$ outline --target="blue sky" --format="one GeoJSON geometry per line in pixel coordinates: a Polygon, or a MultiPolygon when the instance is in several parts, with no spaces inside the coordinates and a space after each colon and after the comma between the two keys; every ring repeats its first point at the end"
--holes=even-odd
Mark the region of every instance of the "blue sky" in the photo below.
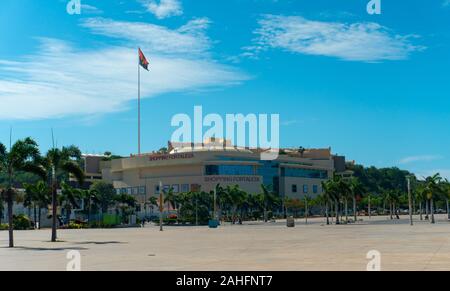
{"type": "Polygon", "coordinates": [[[204,113],[279,113],[281,120],[281,142],[282,146],[332,147],[333,151],[368,166],[398,166],[424,176],[437,171],[450,178],[450,114],[450,30],[450,1],[382,0],[382,15],[369,15],[366,11],[367,0],[330,1],[280,0],[163,0],[82,0],[81,15],[69,15],[66,11],[67,0],[38,1],[28,0],[2,0],[0,10],[0,142],[9,143],[9,128],[13,126],[13,139],[34,136],[44,151],[51,145],[51,127],[59,145],[78,144],[83,152],[100,153],[109,150],[125,156],[136,151],[136,47],[140,45],[150,62],[150,73],[142,72],[143,107],[142,112],[143,150],[150,151],[165,145],[173,132],[169,122],[175,113],[193,114],[194,105],[202,105],[204,113]]]}

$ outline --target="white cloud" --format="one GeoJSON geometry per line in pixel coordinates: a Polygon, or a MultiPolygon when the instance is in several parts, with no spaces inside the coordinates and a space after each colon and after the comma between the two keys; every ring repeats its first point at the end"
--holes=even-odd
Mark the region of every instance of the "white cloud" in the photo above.
{"type": "Polygon", "coordinates": [[[45,38],[41,39],[41,47],[34,53],[16,61],[0,60],[0,119],[40,119],[70,116],[86,116],[126,110],[131,100],[137,99],[137,46],[140,45],[150,62],[150,72],[141,72],[141,92],[143,99],[166,93],[195,91],[200,89],[221,87],[238,84],[248,79],[249,76],[233,67],[221,64],[210,57],[208,51],[210,46],[208,38],[200,31],[208,25],[206,20],[195,20],[177,30],[173,30],[149,24],[120,22],[102,19],[91,19],[82,24],[96,32],[123,40],[124,44],[88,49],[80,49],[62,40],[45,38]],[[141,36],[133,36],[139,32],[141,36]]]}
{"type": "Polygon", "coordinates": [[[153,52],[168,54],[197,54],[204,53],[209,50],[211,46],[209,38],[206,36],[205,31],[211,22],[206,18],[195,19],[190,21],[185,25],[177,29],[172,30],[163,26],[147,23],[118,21],[102,18],[90,18],[82,22],[81,25],[89,29],[94,33],[110,37],[121,39],[127,42],[132,41],[146,47],[153,52]]]}
{"type": "Polygon", "coordinates": [[[260,27],[254,32],[257,36],[254,45],[245,49],[255,54],[260,51],[272,48],[279,48],[291,52],[312,55],[318,55],[338,58],[343,60],[352,61],[377,62],[388,60],[400,60],[407,59],[412,52],[423,50],[424,47],[411,44],[411,38],[417,38],[417,35],[399,35],[376,23],[356,23],[350,24],[335,22],[312,21],[299,16],[287,16],[265,15],[258,22],[260,27]]]}
{"type": "Polygon", "coordinates": [[[399,163],[402,164],[407,164],[417,162],[428,162],[437,160],[442,159],[442,156],[436,155],[417,155],[419,156],[414,156],[406,157],[400,160],[399,163]]]}
{"type": "Polygon", "coordinates": [[[148,11],[153,14],[159,19],[162,19],[173,16],[178,16],[183,14],[183,11],[181,3],[179,0],[141,0],[141,2],[148,11]]]}
{"type": "Polygon", "coordinates": [[[103,11],[96,7],[91,5],[86,4],[82,4],[81,7],[81,13],[85,14],[102,14],[103,12],[103,11]]]}

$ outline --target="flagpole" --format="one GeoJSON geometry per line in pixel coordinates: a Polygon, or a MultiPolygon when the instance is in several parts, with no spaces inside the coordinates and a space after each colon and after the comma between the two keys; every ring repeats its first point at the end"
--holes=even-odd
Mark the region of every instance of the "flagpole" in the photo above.
{"type": "Polygon", "coordinates": [[[140,61],[138,56],[138,155],[141,155],[141,121],[140,102],[140,61]]]}

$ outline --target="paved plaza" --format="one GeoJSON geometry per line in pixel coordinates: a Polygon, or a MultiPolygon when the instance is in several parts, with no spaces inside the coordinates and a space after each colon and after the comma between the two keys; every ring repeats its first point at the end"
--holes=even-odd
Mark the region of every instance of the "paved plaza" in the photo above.
{"type": "Polygon", "coordinates": [[[0,231],[0,270],[65,270],[67,262],[66,255],[69,250],[78,250],[81,255],[81,270],[194,270],[198,271],[209,270],[262,270],[365,270],[368,262],[366,255],[371,249],[381,252],[381,270],[450,270],[450,224],[444,215],[437,217],[437,224],[431,225],[427,222],[417,221],[415,226],[410,227],[406,215],[400,221],[391,221],[384,217],[374,217],[352,225],[324,225],[324,218],[310,220],[307,226],[303,220],[297,220],[296,228],[287,228],[284,222],[268,223],[255,222],[242,225],[224,225],[217,229],[210,229],[206,227],[166,227],[164,232],[159,232],[159,227],[152,225],[141,228],[94,230],[59,230],[60,242],[50,243],[50,230],[15,232],[16,249],[7,249],[8,232],[0,231]]]}

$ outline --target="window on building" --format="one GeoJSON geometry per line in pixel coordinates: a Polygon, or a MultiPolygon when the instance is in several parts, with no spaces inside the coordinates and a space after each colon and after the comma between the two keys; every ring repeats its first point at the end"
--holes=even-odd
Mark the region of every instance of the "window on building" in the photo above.
{"type": "Polygon", "coordinates": [[[164,193],[168,193],[170,191],[171,187],[170,185],[164,185],[163,188],[164,193]]]}
{"type": "Polygon", "coordinates": [[[155,185],[155,194],[160,194],[160,186],[159,185],[155,185]]]}
{"type": "Polygon", "coordinates": [[[297,185],[293,184],[292,187],[292,193],[297,193],[297,185]]]}
{"type": "Polygon", "coordinates": [[[119,195],[121,194],[121,189],[119,188],[114,189],[116,190],[116,194],[119,195]]]}
{"type": "Polygon", "coordinates": [[[306,185],[303,185],[303,193],[307,194],[308,192],[308,185],[304,184],[306,185]]]}
{"type": "Polygon", "coordinates": [[[248,175],[246,176],[254,175],[254,166],[248,165],[209,165],[205,166],[205,175],[210,176],[215,176],[222,175],[229,176],[248,175]]]}
{"type": "Polygon", "coordinates": [[[138,195],[139,193],[139,187],[133,187],[132,190],[132,195],[138,195]]]}
{"type": "Polygon", "coordinates": [[[172,185],[173,192],[175,193],[179,193],[179,185],[177,184],[173,184],[175,185],[172,185]]]}
{"type": "Polygon", "coordinates": [[[139,189],[139,194],[142,195],[146,195],[146,187],[144,186],[140,186],[139,189]]]}
{"type": "Polygon", "coordinates": [[[195,192],[200,192],[201,190],[201,185],[197,184],[191,184],[190,189],[190,191],[195,192]]]}
{"type": "Polygon", "coordinates": [[[182,193],[186,193],[190,191],[189,190],[190,185],[188,184],[182,184],[181,187],[181,191],[182,193]]]}
{"type": "Polygon", "coordinates": [[[306,169],[300,168],[282,168],[281,175],[287,177],[298,177],[302,178],[321,179],[327,179],[328,177],[328,172],[325,170],[306,169]]]}
{"type": "Polygon", "coordinates": [[[313,185],[313,193],[316,194],[318,193],[318,186],[317,185],[313,185]]]}

